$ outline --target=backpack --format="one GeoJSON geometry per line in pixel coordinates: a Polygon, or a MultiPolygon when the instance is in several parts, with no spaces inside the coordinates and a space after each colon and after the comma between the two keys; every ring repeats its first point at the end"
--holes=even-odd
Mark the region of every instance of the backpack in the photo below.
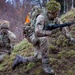
{"type": "Polygon", "coordinates": [[[41,10],[43,9],[38,6],[34,6],[31,10],[32,11],[28,13],[26,17],[25,22],[24,24],[27,25],[34,26],[35,27],[36,20],[37,16],[43,12],[45,10],[41,10]],[[29,24],[28,25],[28,23],[29,23],[29,24]]]}
{"type": "Polygon", "coordinates": [[[26,17],[25,26],[23,28],[23,34],[24,32],[25,36],[29,36],[35,32],[36,19],[38,15],[42,14],[40,13],[45,14],[45,8],[40,8],[39,6],[35,6],[30,10],[32,11],[28,13],[26,17]],[[30,32],[30,33],[29,34],[29,32],[30,32]]]}
{"type": "Polygon", "coordinates": [[[41,13],[41,10],[40,7],[37,6],[35,6],[31,9],[31,12],[28,13],[26,17],[26,19],[24,24],[26,25],[23,27],[23,33],[27,35],[29,34],[27,31],[35,32],[35,23],[36,23],[36,18],[37,18],[37,16],[41,13]],[[33,29],[33,30],[32,29],[33,29]],[[32,30],[32,31],[31,30],[32,30]]]}

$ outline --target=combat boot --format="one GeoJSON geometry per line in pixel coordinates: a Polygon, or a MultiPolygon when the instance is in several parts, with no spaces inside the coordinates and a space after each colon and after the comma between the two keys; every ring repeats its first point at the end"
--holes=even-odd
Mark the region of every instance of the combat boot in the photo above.
{"type": "Polygon", "coordinates": [[[26,64],[28,63],[28,59],[23,57],[19,55],[16,55],[15,59],[13,63],[12,68],[13,70],[19,65],[23,63],[26,64]]]}
{"type": "Polygon", "coordinates": [[[42,66],[45,73],[49,75],[55,75],[54,70],[53,72],[53,68],[52,70],[51,67],[49,65],[49,59],[47,58],[43,59],[42,60],[42,66]]]}

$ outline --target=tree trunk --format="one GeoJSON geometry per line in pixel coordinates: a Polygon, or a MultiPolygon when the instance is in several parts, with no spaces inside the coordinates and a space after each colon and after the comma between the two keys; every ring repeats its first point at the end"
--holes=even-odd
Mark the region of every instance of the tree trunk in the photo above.
{"type": "Polygon", "coordinates": [[[73,10],[74,6],[74,0],[72,0],[72,7],[71,7],[73,10]]]}
{"type": "Polygon", "coordinates": [[[66,13],[66,1],[64,0],[64,13],[66,13]]]}

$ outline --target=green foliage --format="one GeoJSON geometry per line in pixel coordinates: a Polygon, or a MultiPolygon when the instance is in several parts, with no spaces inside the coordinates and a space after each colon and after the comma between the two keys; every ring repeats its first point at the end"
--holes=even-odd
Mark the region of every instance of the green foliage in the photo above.
{"type": "Polygon", "coordinates": [[[58,38],[60,39],[56,41],[56,45],[58,46],[62,46],[63,47],[67,46],[67,39],[62,38],[58,38]]]}
{"type": "Polygon", "coordinates": [[[72,67],[73,70],[75,70],[75,63],[72,67]]]}
{"type": "Polygon", "coordinates": [[[14,49],[12,53],[14,55],[19,54],[25,56],[33,55],[33,48],[32,50],[33,46],[25,39],[23,40],[19,43],[20,44],[15,45],[14,49]]]}
{"type": "Polygon", "coordinates": [[[15,50],[13,51],[17,51],[18,50],[19,51],[25,49],[26,49],[32,46],[25,38],[24,40],[20,42],[20,43],[15,46],[15,50]]]}
{"type": "Polygon", "coordinates": [[[67,42],[69,41],[66,39],[65,38],[62,44],[63,47],[65,47],[69,44],[67,42]]]}
{"type": "Polygon", "coordinates": [[[20,75],[16,73],[16,74],[13,75],[20,75]]]}
{"type": "Polygon", "coordinates": [[[28,62],[30,63],[26,66],[26,71],[32,69],[36,64],[32,62],[28,62]]]}
{"type": "Polygon", "coordinates": [[[50,45],[49,50],[50,48],[50,53],[57,54],[59,52],[59,48],[58,50],[55,46],[50,45]]]}
{"type": "Polygon", "coordinates": [[[67,58],[74,57],[75,55],[75,51],[73,50],[66,51],[64,50],[60,52],[57,56],[57,58],[61,59],[62,58],[67,58]]]}
{"type": "Polygon", "coordinates": [[[4,64],[3,62],[1,65],[0,63],[0,71],[4,70],[4,66],[3,68],[4,64]]]}
{"type": "Polygon", "coordinates": [[[68,13],[67,13],[61,16],[61,20],[64,22],[66,22],[73,21],[75,18],[75,9],[70,10],[68,13]]]}
{"type": "Polygon", "coordinates": [[[57,61],[57,59],[55,58],[50,58],[50,64],[58,62],[57,61]]]}
{"type": "Polygon", "coordinates": [[[72,70],[68,70],[65,74],[66,75],[74,75],[75,74],[72,70]]]}
{"type": "Polygon", "coordinates": [[[57,1],[55,0],[49,0],[52,1],[57,1]]]}
{"type": "Polygon", "coordinates": [[[34,71],[33,75],[41,75],[42,71],[42,68],[38,68],[34,71]]]}
{"type": "Polygon", "coordinates": [[[56,48],[52,45],[50,45],[49,48],[50,50],[54,50],[56,48]]]}
{"type": "Polygon", "coordinates": [[[65,58],[69,58],[75,56],[75,51],[73,50],[69,50],[71,51],[67,51],[65,57],[65,58]]]}
{"type": "Polygon", "coordinates": [[[59,55],[58,53],[57,58],[61,59],[63,56],[64,58],[64,56],[66,52],[64,49],[63,51],[59,52],[59,55]]]}

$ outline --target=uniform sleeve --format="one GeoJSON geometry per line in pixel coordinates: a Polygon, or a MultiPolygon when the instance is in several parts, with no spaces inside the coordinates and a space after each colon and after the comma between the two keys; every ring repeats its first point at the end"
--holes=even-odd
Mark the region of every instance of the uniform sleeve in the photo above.
{"type": "Polygon", "coordinates": [[[13,32],[9,31],[8,30],[8,34],[10,38],[12,38],[16,39],[16,36],[13,32]]]}
{"type": "MultiPolygon", "coordinates": [[[[62,33],[67,39],[71,40],[72,39],[72,35],[71,34],[67,28],[68,27],[63,27],[62,29],[62,33]]],[[[60,24],[64,23],[59,19],[58,19],[60,24]]]]}
{"type": "Polygon", "coordinates": [[[39,37],[48,36],[52,35],[51,34],[51,31],[49,31],[43,30],[45,22],[45,17],[43,15],[39,15],[36,20],[35,31],[35,35],[39,37]]]}

